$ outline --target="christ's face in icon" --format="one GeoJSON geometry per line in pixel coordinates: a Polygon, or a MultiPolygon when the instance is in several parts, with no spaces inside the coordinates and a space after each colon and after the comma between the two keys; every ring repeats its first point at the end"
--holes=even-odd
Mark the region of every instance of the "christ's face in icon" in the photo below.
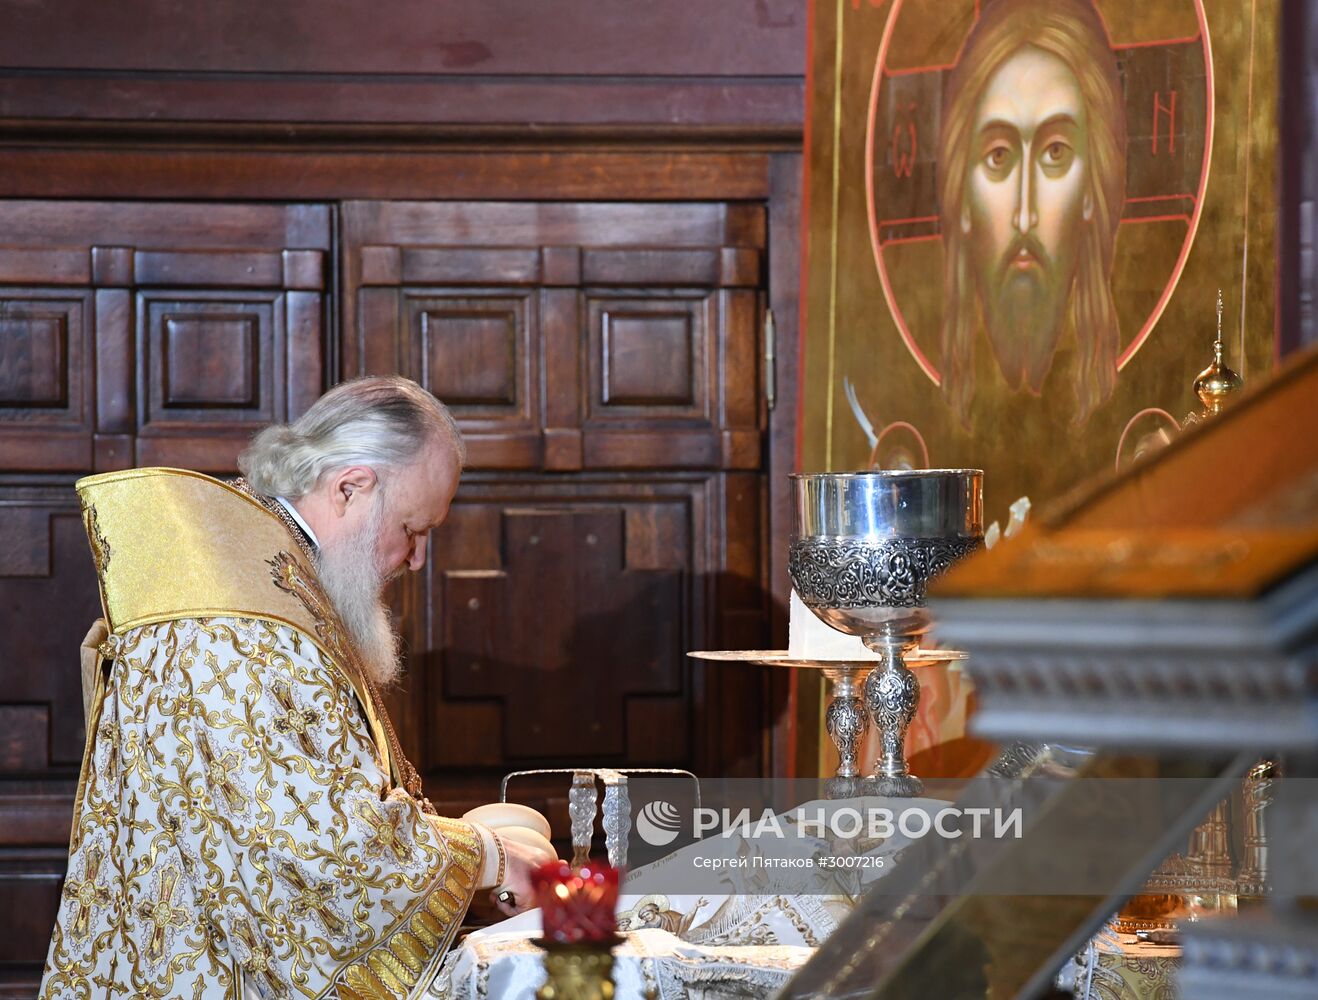
{"type": "Polygon", "coordinates": [[[976,108],[973,145],[961,224],[968,242],[986,330],[999,367],[1010,386],[1039,389],[1050,366],[1062,329],[1076,271],[1080,233],[1090,219],[1088,127],[1085,103],[1074,73],[1061,58],[1028,44],[1004,60],[989,79],[976,108]]]}

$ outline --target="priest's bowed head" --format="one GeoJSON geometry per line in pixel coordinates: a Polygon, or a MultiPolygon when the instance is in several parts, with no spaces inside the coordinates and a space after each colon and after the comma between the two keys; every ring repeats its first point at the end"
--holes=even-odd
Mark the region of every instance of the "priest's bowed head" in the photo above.
{"type": "Polygon", "coordinates": [[[246,478],[230,483],[178,469],[145,469],[95,476],[77,483],[105,610],[82,650],[89,739],[76,803],[68,872],[42,984],[42,998],[118,995],[191,998],[414,997],[427,988],[476,890],[498,888],[505,913],[532,899],[528,873],[549,856],[473,822],[437,817],[399,747],[378,692],[397,678],[400,651],[383,592],[389,579],[425,564],[427,536],[448,515],[466,453],[448,409],[414,382],[398,377],[369,377],[338,385],[292,424],[264,429],[238,462],[246,478]]]}

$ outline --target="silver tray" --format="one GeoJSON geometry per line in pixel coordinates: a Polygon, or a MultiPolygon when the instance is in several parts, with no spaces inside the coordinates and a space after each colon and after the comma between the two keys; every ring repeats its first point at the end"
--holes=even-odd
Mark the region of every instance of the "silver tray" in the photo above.
{"type": "MultiPolygon", "coordinates": [[[[725,662],[754,663],[773,666],[810,669],[869,669],[882,663],[877,659],[853,660],[820,660],[791,658],[786,650],[733,650],[729,651],[689,651],[688,656],[708,661],[725,662]]],[[[933,649],[918,649],[905,654],[903,658],[908,667],[932,666],[968,659],[964,651],[933,649]]]]}

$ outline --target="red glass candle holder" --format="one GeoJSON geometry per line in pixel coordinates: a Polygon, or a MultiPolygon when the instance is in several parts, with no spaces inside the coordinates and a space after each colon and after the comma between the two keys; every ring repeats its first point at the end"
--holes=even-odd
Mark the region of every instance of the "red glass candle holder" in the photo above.
{"type": "Polygon", "coordinates": [[[576,868],[564,861],[553,861],[542,865],[532,873],[532,880],[543,921],[543,941],[560,944],[611,943],[616,940],[616,910],[619,891],[620,870],[604,865],[588,864],[576,868]]]}

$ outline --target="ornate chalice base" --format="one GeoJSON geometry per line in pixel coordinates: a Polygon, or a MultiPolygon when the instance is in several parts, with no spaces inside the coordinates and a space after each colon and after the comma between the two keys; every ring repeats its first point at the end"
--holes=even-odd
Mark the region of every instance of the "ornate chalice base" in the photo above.
{"type": "Polygon", "coordinates": [[[921,794],[922,786],[919,780],[910,776],[902,752],[906,730],[918,704],[919,685],[910,668],[965,660],[966,654],[958,650],[900,648],[896,672],[905,671],[915,685],[909,713],[903,721],[886,710],[886,694],[876,700],[868,697],[870,684],[884,688],[879,676],[890,667],[884,660],[822,660],[793,658],[784,650],[694,651],[687,654],[703,661],[751,663],[799,669],[818,669],[831,682],[832,690],[825,714],[825,727],[840,756],[837,772],[825,782],[825,795],[831,799],[851,798],[864,794],[881,794],[907,798],[921,794]],[[868,732],[871,716],[881,728],[886,726],[892,735],[884,743],[885,752],[878,765],[880,773],[875,777],[863,778],[859,752],[868,732]],[[890,779],[876,785],[876,778],[890,779]],[[863,685],[861,679],[868,674],[870,678],[863,685]]]}
{"type": "Polygon", "coordinates": [[[957,561],[983,545],[980,537],[936,538],[898,538],[879,541],[816,537],[795,540],[789,551],[789,570],[803,602],[822,621],[846,633],[862,635],[866,646],[882,657],[864,683],[864,703],[881,738],[882,749],[873,777],[864,782],[864,793],[893,797],[916,797],[924,793],[923,783],[911,774],[903,752],[906,732],[917,711],[920,697],[920,683],[904,660],[916,650],[931,621],[924,606],[927,584],[957,561]]]}
{"type": "Polygon", "coordinates": [[[865,791],[870,794],[891,797],[916,797],[922,795],[925,787],[920,779],[910,773],[904,750],[905,736],[918,708],[921,692],[919,681],[903,660],[906,650],[915,648],[913,644],[877,637],[866,637],[865,642],[868,647],[881,654],[882,660],[870,673],[864,685],[865,705],[871,715],[880,737],[881,751],[874,767],[874,775],[866,781],[865,791]]]}
{"type": "Polygon", "coordinates": [[[863,783],[859,762],[859,751],[869,725],[868,716],[859,694],[858,683],[861,676],[873,666],[869,663],[840,663],[836,666],[823,669],[824,675],[833,684],[833,695],[825,714],[825,729],[838,751],[839,763],[835,776],[825,781],[825,794],[830,799],[852,798],[861,794],[863,783]]]}
{"type": "MultiPolygon", "coordinates": [[[[881,735],[882,750],[874,776],[864,790],[890,796],[918,796],[924,785],[911,775],[903,754],[904,737],[918,705],[921,687],[906,662],[931,624],[925,601],[928,583],[983,544],[982,471],[971,469],[926,469],[792,475],[794,522],[788,557],[789,576],[802,604],[824,623],[841,632],[860,637],[881,659],[864,683],[864,703],[881,735]]],[[[838,731],[853,724],[847,715],[852,705],[839,707],[838,731]]]]}
{"type": "Polygon", "coordinates": [[[825,714],[825,728],[839,754],[839,764],[834,776],[825,781],[825,795],[831,799],[850,798],[861,794],[864,780],[860,766],[860,750],[869,727],[869,716],[861,698],[861,679],[875,666],[872,660],[830,660],[794,659],[785,650],[744,650],[740,651],[692,651],[688,655],[703,660],[719,662],[750,663],[791,668],[820,670],[833,687],[825,714]]]}

